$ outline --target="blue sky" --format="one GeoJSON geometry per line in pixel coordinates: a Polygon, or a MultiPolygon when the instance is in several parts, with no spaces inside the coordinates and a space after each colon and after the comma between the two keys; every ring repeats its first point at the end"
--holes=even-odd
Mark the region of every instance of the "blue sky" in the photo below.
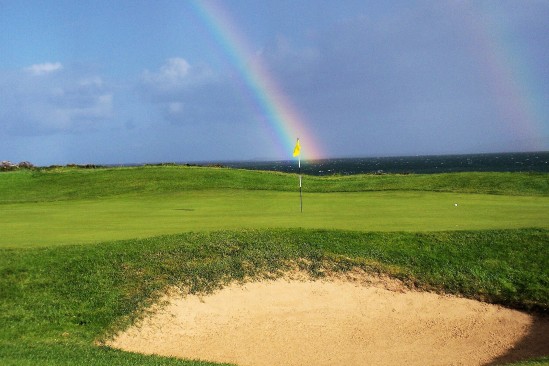
{"type": "MultiPolygon", "coordinates": [[[[297,110],[324,157],[412,155],[549,150],[549,1],[535,0],[469,1],[465,0],[417,1],[228,0],[212,2],[231,22],[297,110]]],[[[238,67],[192,2],[180,0],[56,1],[0,0],[0,160],[29,161],[38,165],[77,163],[115,164],[169,161],[186,162],[261,159],[291,159],[291,151],[283,151],[262,109],[238,67]]],[[[307,139],[301,141],[305,155],[307,139]]]]}

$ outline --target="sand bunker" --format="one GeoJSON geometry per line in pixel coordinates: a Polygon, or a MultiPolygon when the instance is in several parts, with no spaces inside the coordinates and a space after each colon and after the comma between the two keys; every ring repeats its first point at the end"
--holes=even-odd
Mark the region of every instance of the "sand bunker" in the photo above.
{"type": "Polygon", "coordinates": [[[338,280],[311,281],[279,279],[275,281],[259,282],[242,285],[234,284],[208,296],[172,296],[167,305],[111,341],[109,346],[135,352],[230,363],[240,365],[489,365],[549,354],[549,321],[520,312],[461,298],[405,290],[395,291],[383,286],[338,280]]]}

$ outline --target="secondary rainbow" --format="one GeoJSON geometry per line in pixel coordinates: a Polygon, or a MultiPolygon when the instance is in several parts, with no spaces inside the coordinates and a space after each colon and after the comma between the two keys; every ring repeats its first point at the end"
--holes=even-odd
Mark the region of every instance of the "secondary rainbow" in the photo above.
{"type": "Polygon", "coordinates": [[[278,84],[249,45],[247,39],[240,31],[225,9],[213,2],[203,1],[193,1],[192,3],[196,12],[220,45],[222,46],[245,82],[252,92],[253,97],[260,107],[268,120],[270,126],[278,137],[280,149],[284,152],[282,156],[291,156],[297,138],[299,137],[303,147],[302,154],[305,159],[317,159],[325,156],[319,147],[313,134],[308,130],[306,121],[299,111],[278,84]]]}
{"type": "Polygon", "coordinates": [[[509,131],[513,134],[515,140],[524,142],[523,148],[534,151],[549,150],[549,127],[546,108],[544,109],[543,93],[537,89],[537,81],[521,52],[513,47],[513,42],[507,40],[506,36],[510,31],[501,26],[497,27],[497,23],[488,21],[479,17],[479,9],[496,15],[497,11],[488,4],[483,4],[487,7],[482,9],[481,5],[475,4],[475,6],[467,12],[462,11],[458,13],[468,14],[467,19],[471,31],[472,47],[475,51],[473,55],[478,61],[485,72],[495,103],[500,115],[498,128],[509,131]]]}

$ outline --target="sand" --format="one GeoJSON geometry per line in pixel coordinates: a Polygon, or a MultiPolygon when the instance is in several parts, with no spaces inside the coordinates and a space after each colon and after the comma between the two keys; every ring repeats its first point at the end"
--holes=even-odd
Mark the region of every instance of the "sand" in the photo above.
{"type": "Polygon", "coordinates": [[[518,311],[467,299],[424,292],[411,291],[391,281],[348,281],[340,278],[320,281],[285,279],[230,285],[210,295],[204,296],[173,294],[165,298],[167,305],[157,308],[151,315],[117,336],[107,344],[112,347],[134,352],[246,365],[485,365],[496,364],[549,354],[549,320],[518,311]]]}

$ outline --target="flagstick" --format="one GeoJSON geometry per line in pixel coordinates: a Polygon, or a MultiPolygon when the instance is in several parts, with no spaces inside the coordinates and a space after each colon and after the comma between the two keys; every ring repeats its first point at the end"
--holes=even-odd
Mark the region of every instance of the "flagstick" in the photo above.
{"type": "Polygon", "coordinates": [[[299,174],[299,179],[300,197],[300,206],[301,214],[303,211],[302,194],[302,183],[301,166],[301,161],[300,154],[298,158],[299,174]]]}
{"type": "Polygon", "coordinates": [[[303,212],[302,195],[302,184],[301,165],[301,158],[300,151],[301,149],[299,139],[298,137],[297,140],[294,150],[293,155],[294,157],[298,156],[299,176],[300,199],[300,208],[301,212],[303,212]]]}

